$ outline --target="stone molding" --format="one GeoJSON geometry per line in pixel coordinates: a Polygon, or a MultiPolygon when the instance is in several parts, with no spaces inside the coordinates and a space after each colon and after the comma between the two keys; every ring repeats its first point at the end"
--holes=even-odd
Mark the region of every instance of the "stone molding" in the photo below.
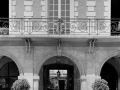
{"type": "Polygon", "coordinates": [[[23,72],[23,70],[22,66],[17,58],[11,53],[4,50],[0,49],[0,56],[5,56],[10,58],[14,61],[18,68],[20,74],[24,73],[23,72]]]}
{"type": "Polygon", "coordinates": [[[13,18],[16,17],[16,0],[12,0],[12,16],[13,18]]]}
{"type": "MultiPolygon", "coordinates": [[[[33,73],[39,74],[39,73],[44,62],[50,58],[58,55],[57,51],[53,51],[49,52],[43,55],[43,57],[42,57],[40,62],[38,62],[38,63],[35,68],[36,68],[35,72],[33,73]]],[[[84,75],[85,73],[84,69],[80,61],[77,60],[79,59],[77,59],[73,56],[71,55],[72,53],[71,54],[67,52],[63,52],[62,50],[61,55],[62,56],[64,56],[68,58],[74,62],[78,68],[79,70],[80,75],[84,75]]]]}

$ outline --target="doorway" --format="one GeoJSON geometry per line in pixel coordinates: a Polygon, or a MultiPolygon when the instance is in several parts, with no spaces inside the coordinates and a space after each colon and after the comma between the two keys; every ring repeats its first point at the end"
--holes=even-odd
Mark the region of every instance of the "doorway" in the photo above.
{"type": "Polygon", "coordinates": [[[73,60],[72,60],[67,57],[63,56],[57,57],[59,56],[56,56],[52,57],[46,60],[42,65],[40,69],[39,74],[41,78],[39,82],[39,90],[46,90],[50,89],[53,90],[55,89],[51,88],[53,89],[49,88],[46,87],[50,87],[50,83],[52,88],[53,85],[51,84],[51,80],[53,76],[53,81],[55,81],[57,86],[58,86],[57,89],[59,86],[59,89],[64,88],[66,90],[80,90],[81,86],[80,87],[81,83],[80,81],[79,77],[80,79],[80,74],[79,69],[76,64],[75,64],[73,60]],[[51,76],[51,79],[50,78],[51,76]]]}
{"type": "Polygon", "coordinates": [[[111,63],[106,62],[103,66],[101,72],[100,77],[101,75],[101,78],[106,80],[108,82],[109,90],[119,90],[117,89],[118,87],[118,74],[116,70],[113,65],[109,64],[111,63]]]}
{"type": "Polygon", "coordinates": [[[50,18],[49,21],[49,26],[50,30],[49,28],[49,34],[69,34],[70,32],[70,28],[69,30],[70,26],[70,0],[48,0],[48,4],[49,2],[48,7],[48,18],[50,18]]]}
{"type": "Polygon", "coordinates": [[[0,35],[8,35],[9,33],[9,28],[8,30],[9,26],[9,0],[2,0],[4,1],[0,2],[0,35]]]}
{"type": "Polygon", "coordinates": [[[43,80],[44,86],[43,90],[74,90],[73,83],[74,85],[74,79],[73,72],[74,72],[73,68],[74,70],[73,66],[65,64],[59,64],[58,63],[54,64],[44,65],[43,70],[44,70],[43,77],[44,75],[43,80]]]}
{"type": "Polygon", "coordinates": [[[120,13],[117,12],[119,12],[120,4],[120,0],[111,0],[111,34],[112,36],[116,36],[120,35],[120,28],[118,24],[119,24],[120,20],[120,13]]]}

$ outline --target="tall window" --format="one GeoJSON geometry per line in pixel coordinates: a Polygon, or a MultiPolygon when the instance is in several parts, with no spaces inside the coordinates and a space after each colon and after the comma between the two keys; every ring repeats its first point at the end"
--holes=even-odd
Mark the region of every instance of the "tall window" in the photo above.
{"type": "Polygon", "coordinates": [[[15,81],[16,80],[18,79],[19,73],[18,69],[15,63],[14,62],[10,62],[5,64],[0,68],[0,88],[7,90],[11,90],[12,85],[15,81]]]}
{"type": "Polygon", "coordinates": [[[49,33],[54,34],[59,34],[57,33],[62,34],[68,34],[69,33],[69,29],[70,15],[70,0],[49,0],[48,11],[49,9],[48,14],[48,18],[52,18],[49,20],[49,26],[50,28],[49,33]]]}

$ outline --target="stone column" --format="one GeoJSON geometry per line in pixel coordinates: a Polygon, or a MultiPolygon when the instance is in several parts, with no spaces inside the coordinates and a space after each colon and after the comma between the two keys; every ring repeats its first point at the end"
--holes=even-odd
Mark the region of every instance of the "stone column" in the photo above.
{"type": "Polygon", "coordinates": [[[97,75],[93,74],[88,74],[90,75],[86,75],[86,86],[87,90],[93,90],[92,87],[93,82],[94,83],[96,79],[100,79],[101,77],[97,75]]]}
{"type": "Polygon", "coordinates": [[[22,74],[21,73],[19,77],[18,75],[18,79],[27,79],[29,83],[31,88],[29,89],[32,90],[33,90],[33,73],[24,73],[24,75],[22,74]]]}
{"type": "Polygon", "coordinates": [[[38,90],[39,88],[39,81],[40,79],[38,75],[36,74],[34,74],[34,83],[33,87],[34,85],[34,90],[38,90]]]}
{"type": "Polygon", "coordinates": [[[39,82],[39,76],[36,74],[33,75],[33,73],[24,73],[24,75],[22,74],[21,73],[19,77],[18,75],[18,79],[27,79],[29,83],[31,88],[29,89],[32,90],[38,90],[39,82]]]}
{"type": "Polygon", "coordinates": [[[87,88],[86,81],[86,77],[87,76],[83,75],[81,77],[81,90],[87,90],[87,89],[86,86],[87,88]]]}

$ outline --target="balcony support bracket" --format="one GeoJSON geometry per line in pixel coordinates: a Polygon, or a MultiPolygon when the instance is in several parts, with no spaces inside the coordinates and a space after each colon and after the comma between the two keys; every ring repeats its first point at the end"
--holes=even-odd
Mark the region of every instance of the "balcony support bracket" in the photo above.
{"type": "Polygon", "coordinates": [[[61,44],[61,39],[58,39],[58,41],[57,52],[58,56],[61,56],[62,49],[61,44]]]}
{"type": "Polygon", "coordinates": [[[24,38],[25,43],[26,53],[30,53],[31,51],[31,39],[29,38],[24,38]]]}
{"type": "Polygon", "coordinates": [[[94,53],[95,48],[95,44],[97,39],[91,39],[88,41],[89,45],[89,53],[94,53]]]}

